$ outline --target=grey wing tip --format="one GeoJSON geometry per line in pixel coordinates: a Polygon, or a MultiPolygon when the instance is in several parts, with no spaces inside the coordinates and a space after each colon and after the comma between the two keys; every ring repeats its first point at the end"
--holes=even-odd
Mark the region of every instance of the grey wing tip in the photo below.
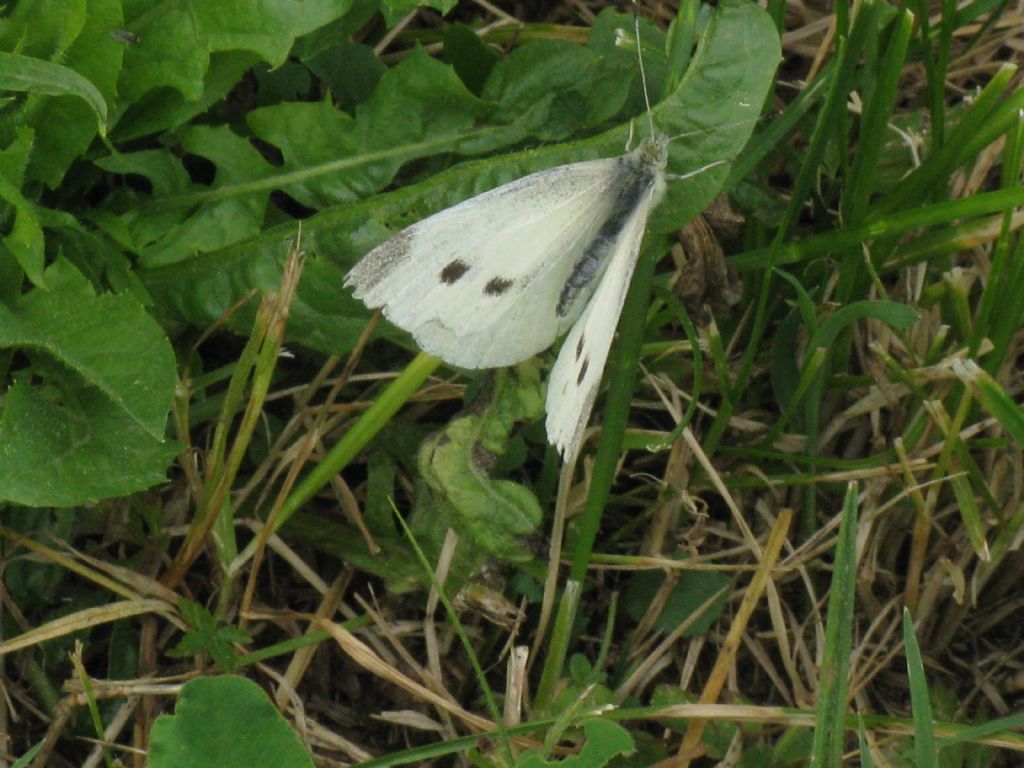
{"type": "Polygon", "coordinates": [[[358,299],[363,299],[366,292],[367,286],[366,282],[357,271],[358,265],[345,275],[343,282],[343,287],[347,289],[352,289],[353,296],[358,299]]]}
{"type": "Polygon", "coordinates": [[[344,280],[344,287],[354,287],[354,296],[361,299],[396,270],[407,258],[413,234],[409,228],[394,235],[378,245],[361,258],[347,273],[344,280]]]}

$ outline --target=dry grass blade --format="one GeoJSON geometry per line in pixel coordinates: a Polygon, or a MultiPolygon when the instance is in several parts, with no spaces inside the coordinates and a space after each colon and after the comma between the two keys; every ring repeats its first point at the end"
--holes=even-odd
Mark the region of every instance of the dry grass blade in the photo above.
{"type": "Polygon", "coordinates": [[[151,599],[134,599],[114,602],[103,606],[81,610],[51,621],[23,633],[9,640],[0,643],[0,655],[8,654],[46,641],[65,636],[86,629],[136,616],[156,614],[171,620],[176,614],[176,608],[163,600],[151,599]]]}
{"type": "MultiPolygon", "coordinates": [[[[767,538],[758,569],[755,573],[734,618],[699,698],[700,705],[714,703],[718,698],[725,684],[727,675],[734,666],[737,654],[741,646],[741,638],[767,586],[779,557],[793,518],[792,510],[782,509],[767,538]]],[[[706,720],[698,719],[690,721],[675,762],[670,764],[685,768],[689,766],[701,739],[706,720]]]]}

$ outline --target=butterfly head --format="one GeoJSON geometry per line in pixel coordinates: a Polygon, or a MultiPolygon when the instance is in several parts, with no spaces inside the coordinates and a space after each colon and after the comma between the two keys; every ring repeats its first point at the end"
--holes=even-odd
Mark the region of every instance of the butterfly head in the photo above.
{"type": "Polygon", "coordinates": [[[643,166],[652,168],[658,171],[663,171],[667,166],[669,138],[665,135],[660,133],[655,133],[642,139],[637,148],[633,151],[643,166]]]}

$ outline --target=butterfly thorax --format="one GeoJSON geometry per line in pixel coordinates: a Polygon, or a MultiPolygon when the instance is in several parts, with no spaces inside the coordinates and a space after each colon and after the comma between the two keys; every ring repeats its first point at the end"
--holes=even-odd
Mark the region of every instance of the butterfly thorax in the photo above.
{"type": "Polygon", "coordinates": [[[664,192],[664,171],[667,161],[667,140],[659,135],[644,139],[636,149],[618,159],[616,172],[618,177],[612,187],[619,190],[616,198],[594,235],[575,262],[559,296],[556,311],[557,318],[564,320],[577,314],[583,303],[580,299],[589,296],[590,290],[605,267],[619,235],[640,206],[655,206],[664,192]]]}

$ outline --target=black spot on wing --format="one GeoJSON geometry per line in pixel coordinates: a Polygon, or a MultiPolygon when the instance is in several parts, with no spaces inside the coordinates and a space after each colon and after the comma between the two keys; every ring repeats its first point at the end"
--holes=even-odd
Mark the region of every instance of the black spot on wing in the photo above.
{"type": "Polygon", "coordinates": [[[578,361],[581,357],[584,349],[585,341],[585,336],[582,332],[575,351],[575,356],[578,361]]]}
{"type": "Polygon", "coordinates": [[[455,283],[464,276],[469,269],[468,265],[460,259],[454,259],[442,268],[440,275],[440,279],[446,284],[451,285],[455,283]]]}
{"type": "Polygon", "coordinates": [[[494,277],[484,286],[484,294],[491,296],[499,296],[503,294],[512,286],[513,282],[510,278],[494,277]]]}
{"type": "Polygon", "coordinates": [[[583,362],[580,369],[577,380],[577,384],[581,385],[583,380],[585,377],[589,364],[589,358],[584,358],[583,362]]]}

